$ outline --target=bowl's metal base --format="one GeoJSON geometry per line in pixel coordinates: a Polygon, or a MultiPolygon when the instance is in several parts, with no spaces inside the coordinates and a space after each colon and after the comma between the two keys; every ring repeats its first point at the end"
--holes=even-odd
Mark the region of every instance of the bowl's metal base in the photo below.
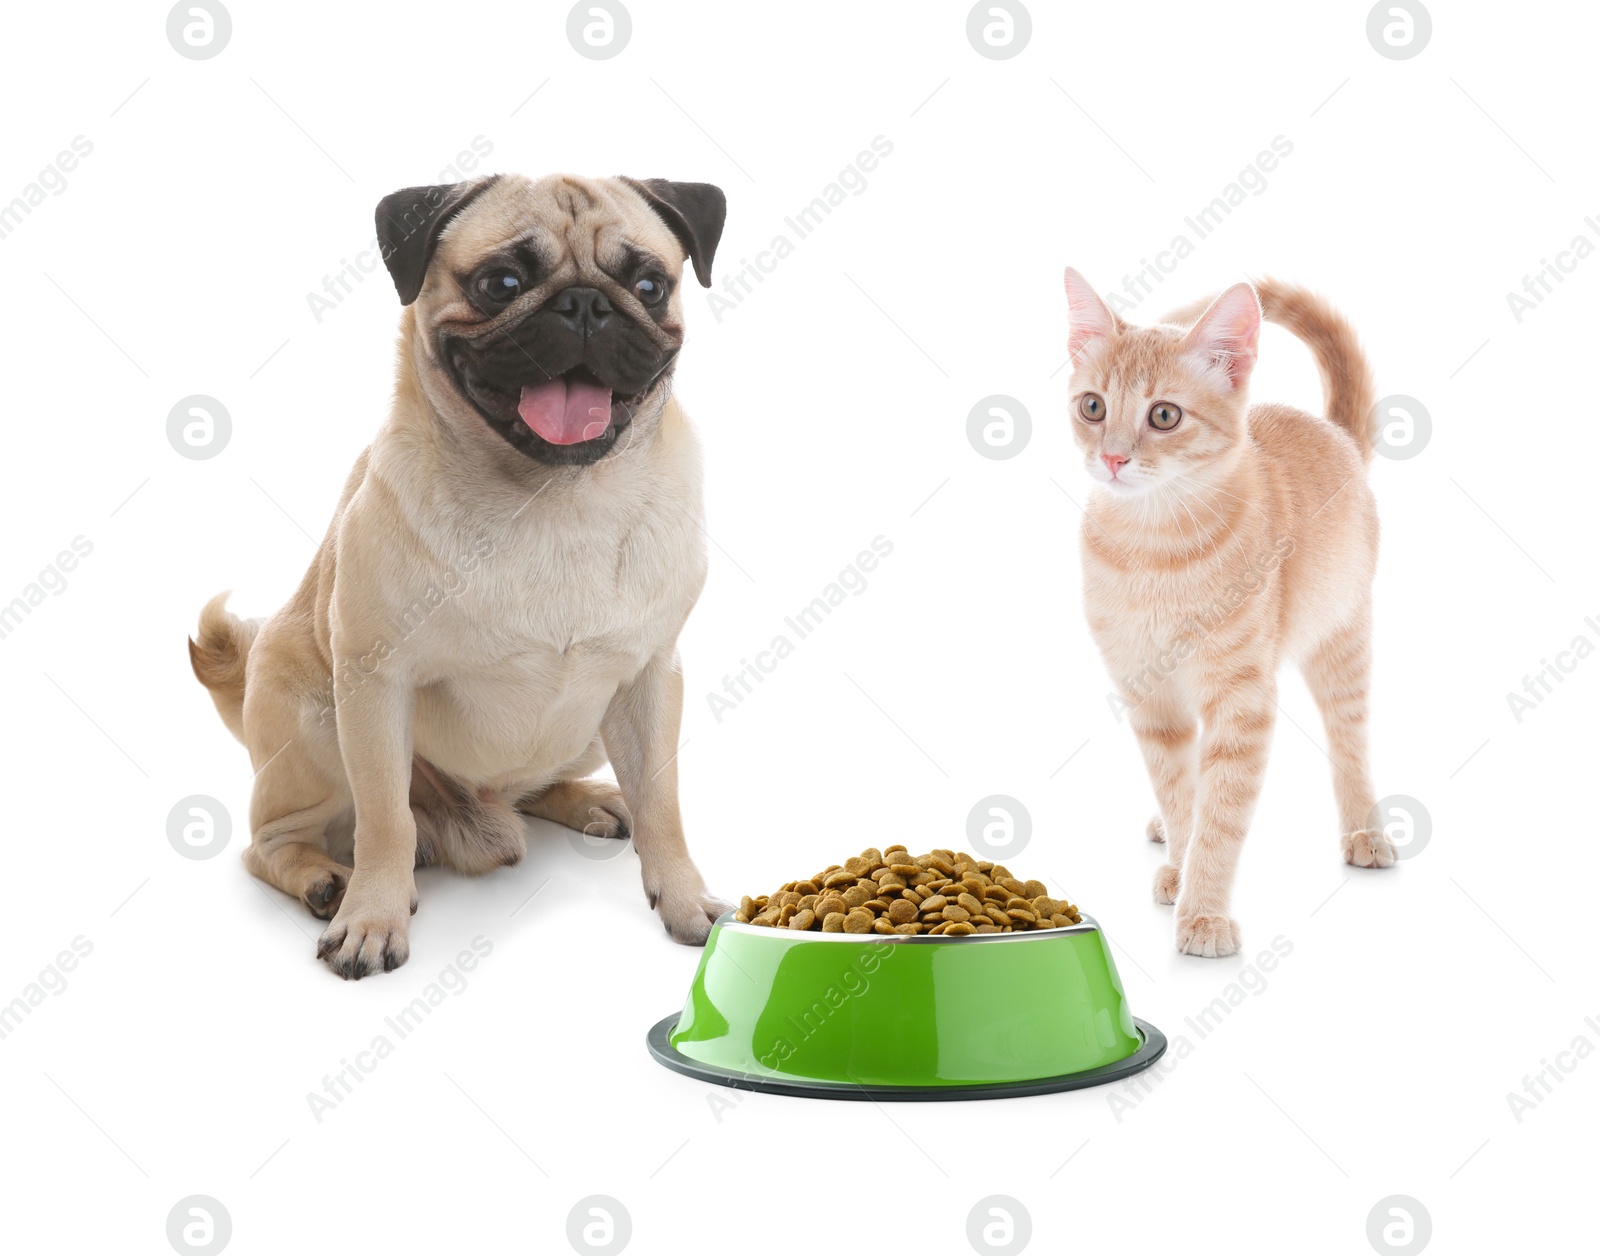
{"type": "Polygon", "coordinates": [[[1165,1034],[1147,1022],[1134,1018],[1144,1042],[1135,1053],[1114,1063],[1070,1074],[1022,1081],[931,1086],[880,1086],[780,1078],[720,1068],[691,1059],[670,1046],[670,1036],[679,1018],[676,1012],[654,1025],[646,1036],[651,1055],[667,1068],[699,1080],[743,1090],[802,1097],[874,1101],[932,1101],[1022,1097],[1096,1086],[1131,1076],[1154,1064],[1167,1048],[1165,1034]]]}

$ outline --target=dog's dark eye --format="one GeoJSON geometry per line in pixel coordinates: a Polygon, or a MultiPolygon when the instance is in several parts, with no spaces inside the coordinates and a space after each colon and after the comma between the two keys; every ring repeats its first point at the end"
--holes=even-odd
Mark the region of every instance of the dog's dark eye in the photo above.
{"type": "Polygon", "coordinates": [[[634,293],[643,305],[652,306],[659,304],[664,298],[666,294],[666,283],[660,277],[646,276],[637,280],[634,286],[634,293]]]}
{"type": "Polygon", "coordinates": [[[481,276],[476,282],[477,293],[491,306],[504,306],[520,295],[522,288],[522,281],[516,273],[509,270],[501,269],[489,272],[481,276]]]}

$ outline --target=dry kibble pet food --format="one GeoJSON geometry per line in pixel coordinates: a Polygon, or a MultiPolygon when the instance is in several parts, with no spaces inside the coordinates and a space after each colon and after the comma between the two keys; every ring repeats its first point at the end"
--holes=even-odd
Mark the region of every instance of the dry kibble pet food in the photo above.
{"type": "Polygon", "coordinates": [[[941,849],[913,858],[904,846],[894,845],[883,851],[870,848],[805,880],[790,882],[773,894],[742,898],[734,920],[766,927],[859,934],[962,936],[1059,928],[1081,923],[1081,914],[1070,902],[1050,897],[1043,882],[1016,880],[1004,866],[964,853],[941,849]]]}

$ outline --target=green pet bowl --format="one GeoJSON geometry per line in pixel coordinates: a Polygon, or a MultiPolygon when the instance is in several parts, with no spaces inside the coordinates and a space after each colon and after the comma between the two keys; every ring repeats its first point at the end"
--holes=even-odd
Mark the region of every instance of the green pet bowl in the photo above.
{"type": "Polygon", "coordinates": [[[1131,1015],[1105,936],[1091,918],[1072,928],[953,937],[826,933],[737,924],[728,912],[714,924],[683,1011],[656,1023],[647,1036],[648,1049],[666,1067],[701,1080],[742,1089],[800,1096],[866,1100],[925,1100],[1025,1096],[1091,1086],[1127,1077],[1155,1063],[1167,1046],[1163,1033],[1131,1015]]]}

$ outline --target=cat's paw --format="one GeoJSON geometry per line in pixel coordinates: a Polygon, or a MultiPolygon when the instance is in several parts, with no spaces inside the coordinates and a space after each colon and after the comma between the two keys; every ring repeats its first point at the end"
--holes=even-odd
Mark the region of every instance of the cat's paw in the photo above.
{"type": "Polygon", "coordinates": [[[1170,864],[1165,864],[1157,869],[1153,887],[1155,902],[1168,905],[1175,903],[1178,893],[1180,880],[1180,869],[1170,864]]]}
{"type": "Polygon", "coordinates": [[[1364,829],[1343,835],[1340,842],[1345,862],[1358,867],[1383,868],[1392,866],[1396,862],[1397,854],[1393,843],[1381,829],[1364,829]]]}
{"type": "Polygon", "coordinates": [[[1164,821],[1160,815],[1155,815],[1148,823],[1146,829],[1146,836],[1151,842],[1162,843],[1167,841],[1164,821]]]}
{"type": "Polygon", "coordinates": [[[1233,919],[1220,915],[1180,915],[1176,923],[1176,945],[1180,953],[1210,958],[1230,955],[1239,951],[1241,940],[1239,926],[1233,919]]]}

